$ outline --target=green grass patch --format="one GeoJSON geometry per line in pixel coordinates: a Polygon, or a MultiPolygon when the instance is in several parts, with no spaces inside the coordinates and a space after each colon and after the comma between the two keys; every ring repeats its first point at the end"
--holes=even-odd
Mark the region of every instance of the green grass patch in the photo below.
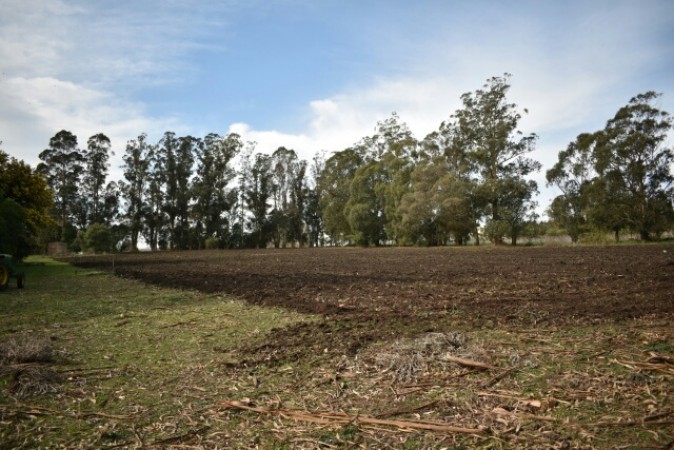
{"type": "Polygon", "coordinates": [[[226,367],[237,363],[236,348],[261,341],[269,330],[312,318],[276,309],[256,307],[225,296],[159,288],[96,271],[84,270],[45,258],[31,257],[22,267],[26,274],[26,288],[11,288],[0,294],[0,409],[2,448],[98,447],[157,443],[194,430],[193,421],[184,411],[211,407],[224,398],[235,397],[238,387],[226,375],[226,367]],[[49,357],[42,360],[28,357],[36,349],[49,357]]]}

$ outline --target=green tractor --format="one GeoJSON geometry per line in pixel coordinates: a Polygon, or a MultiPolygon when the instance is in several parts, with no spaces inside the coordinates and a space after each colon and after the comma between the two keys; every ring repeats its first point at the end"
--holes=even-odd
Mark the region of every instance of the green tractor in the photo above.
{"type": "Polygon", "coordinates": [[[7,289],[9,282],[10,278],[15,278],[17,281],[17,288],[21,289],[24,287],[25,277],[23,272],[17,271],[14,265],[12,255],[4,254],[0,254],[0,291],[7,289]]]}

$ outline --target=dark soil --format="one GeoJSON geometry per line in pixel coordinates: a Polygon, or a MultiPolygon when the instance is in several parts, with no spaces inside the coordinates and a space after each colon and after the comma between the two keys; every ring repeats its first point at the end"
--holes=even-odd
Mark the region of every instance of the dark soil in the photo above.
{"type": "Polygon", "coordinates": [[[323,320],[277,331],[272,341],[247,353],[258,362],[295,359],[324,353],[352,355],[366,343],[429,331],[447,331],[457,327],[537,326],[550,327],[611,321],[624,321],[646,316],[665,316],[674,313],[674,245],[658,245],[592,247],[476,248],[386,248],[371,249],[333,248],[273,250],[169,252],[80,257],[68,260],[80,266],[113,271],[119,275],[158,285],[232,295],[256,304],[282,307],[325,316],[323,320]]]}

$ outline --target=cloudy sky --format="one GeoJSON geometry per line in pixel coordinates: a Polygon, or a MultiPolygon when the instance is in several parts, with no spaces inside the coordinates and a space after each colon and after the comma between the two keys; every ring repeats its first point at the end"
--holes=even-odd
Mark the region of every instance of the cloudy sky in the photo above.
{"type": "Polygon", "coordinates": [[[636,94],[650,90],[664,93],[658,106],[674,114],[674,3],[670,0],[566,0],[468,1],[440,0],[142,0],[0,0],[0,139],[4,151],[33,165],[51,137],[63,128],[75,133],[83,148],[89,136],[102,132],[111,138],[116,155],[112,163],[112,178],[120,178],[119,162],[127,141],[145,132],[153,143],[166,131],[203,136],[208,133],[238,133],[257,144],[257,151],[271,152],[283,144],[309,160],[317,151],[336,152],[373,133],[376,123],[396,111],[420,140],[460,107],[460,95],[480,88],[489,77],[512,73],[510,100],[529,110],[520,127],[524,133],[536,132],[540,137],[534,157],[545,167],[537,177],[541,188],[540,203],[547,205],[555,190],[545,188],[544,173],[555,161],[558,153],[581,132],[597,130],[636,94]]]}

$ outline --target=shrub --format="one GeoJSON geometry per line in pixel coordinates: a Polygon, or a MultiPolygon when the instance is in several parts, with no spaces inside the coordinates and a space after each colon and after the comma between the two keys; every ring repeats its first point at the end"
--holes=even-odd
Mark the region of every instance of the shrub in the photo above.
{"type": "Polygon", "coordinates": [[[92,224],[86,231],[84,237],[84,243],[86,248],[96,253],[109,252],[112,246],[112,234],[110,230],[106,225],[100,224],[92,224]]]}

